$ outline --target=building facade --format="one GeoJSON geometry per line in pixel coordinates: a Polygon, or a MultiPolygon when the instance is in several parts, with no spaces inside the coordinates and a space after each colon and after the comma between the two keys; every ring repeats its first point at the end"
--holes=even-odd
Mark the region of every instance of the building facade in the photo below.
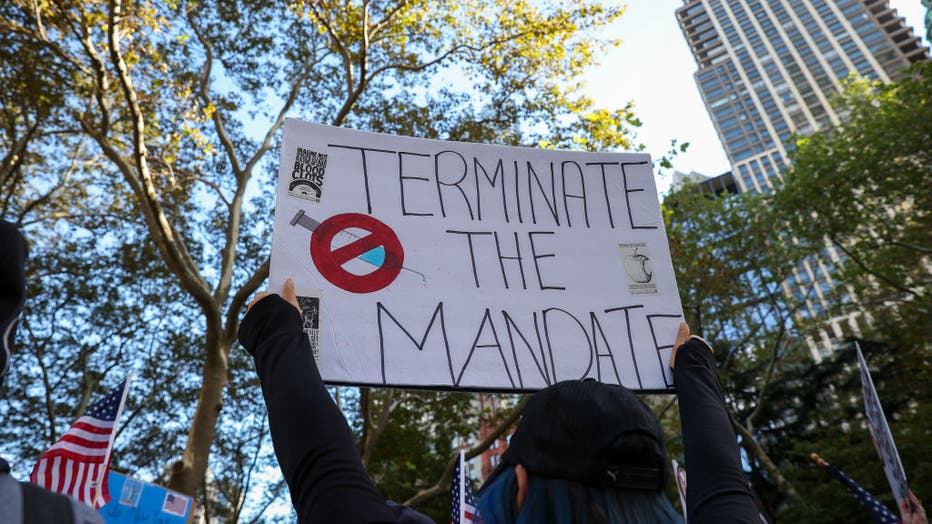
{"type": "MultiPolygon", "coordinates": [[[[477,405],[480,413],[479,436],[480,441],[484,440],[495,430],[497,417],[508,411],[508,406],[497,396],[485,393],[477,393],[474,401],[477,405]]],[[[477,465],[477,469],[473,471],[471,476],[483,483],[501,462],[501,456],[508,447],[511,431],[508,431],[497,439],[483,452],[477,465]]]]}
{"type": "MultiPolygon", "coordinates": [[[[884,82],[896,80],[910,64],[929,59],[929,51],[886,0],[686,0],[675,14],[698,65],[694,78],[728,157],[736,184],[741,192],[769,192],[777,185],[793,144],[787,142],[793,133],[808,134],[837,125],[845,118],[830,106],[831,97],[841,90],[843,81],[853,74],[884,82]]],[[[800,262],[786,288],[805,303],[798,316],[822,318],[827,304],[824,297],[835,287],[831,276],[840,258],[830,247],[800,262]]],[[[831,318],[818,347],[829,348],[835,338],[858,329],[852,317],[831,318]]]]}

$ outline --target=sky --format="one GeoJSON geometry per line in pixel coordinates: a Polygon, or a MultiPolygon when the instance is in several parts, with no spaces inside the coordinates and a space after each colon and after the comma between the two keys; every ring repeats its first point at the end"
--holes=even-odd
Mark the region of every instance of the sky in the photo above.
{"type": "MultiPolygon", "coordinates": [[[[608,51],[597,66],[586,73],[586,91],[598,107],[611,108],[619,107],[633,99],[635,111],[644,124],[638,131],[638,139],[646,145],[653,158],[657,158],[668,150],[671,139],[690,143],[689,149],[674,160],[674,169],[685,172],[696,171],[713,177],[730,169],[726,156],[703,104],[693,77],[697,67],[677,23],[674,11],[683,4],[683,0],[629,0],[626,14],[609,29],[622,38],[622,45],[608,51]]],[[[914,34],[924,34],[923,19],[925,11],[919,0],[891,0],[891,4],[914,30],[914,34]]],[[[668,176],[659,181],[659,189],[671,182],[668,176]]]]}

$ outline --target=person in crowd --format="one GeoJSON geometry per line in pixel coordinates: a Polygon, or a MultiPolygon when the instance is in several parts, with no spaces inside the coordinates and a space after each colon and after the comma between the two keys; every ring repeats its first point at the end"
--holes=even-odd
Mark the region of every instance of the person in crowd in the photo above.
{"type": "Polygon", "coordinates": [[[917,496],[910,490],[909,493],[909,500],[903,499],[900,502],[901,515],[903,516],[902,524],[928,524],[928,521],[925,510],[917,496]]]}
{"type": "MultiPolygon", "coordinates": [[[[616,523],[667,523],[681,520],[662,492],[667,478],[664,446],[659,422],[638,397],[626,388],[587,380],[556,383],[532,396],[498,468],[479,491],[478,516],[484,524],[589,522],[616,523]]],[[[430,520],[409,508],[385,502],[364,470],[346,420],[325,389],[302,327],[300,310],[291,280],[286,282],[280,295],[263,291],[253,299],[239,330],[239,340],[254,360],[268,410],[271,438],[300,522],[387,523],[426,523],[430,520]]],[[[742,470],[735,435],[726,412],[710,346],[699,337],[692,337],[685,323],[680,326],[670,363],[676,383],[690,477],[687,496],[689,522],[761,523],[755,500],[742,470]]]]}
{"type": "MultiPolygon", "coordinates": [[[[103,519],[93,508],[71,497],[50,492],[38,486],[19,482],[10,475],[10,464],[0,457],[0,521],[6,523],[103,524],[103,519]]],[[[9,368],[17,322],[22,311],[26,294],[25,266],[28,252],[25,238],[15,225],[0,219],[0,381],[9,368]]]]}
{"type": "MultiPolygon", "coordinates": [[[[529,401],[522,419],[502,457],[502,464],[489,478],[479,493],[479,513],[487,522],[504,523],[567,522],[646,523],[679,522],[679,518],[664,494],[667,462],[660,424],[651,411],[634,393],[623,387],[588,381],[561,382],[539,392],[529,401]]],[[[681,323],[670,362],[676,384],[689,475],[687,506],[689,522],[761,523],[756,503],[742,469],[735,436],[725,408],[725,401],[716,377],[712,348],[700,337],[691,337],[687,324],[681,323]]]]}
{"type": "MultiPolygon", "coordinates": [[[[626,388],[589,381],[568,381],[552,385],[532,396],[499,466],[479,491],[478,522],[485,524],[592,522],[611,524],[679,522],[679,518],[662,492],[666,481],[666,461],[660,424],[639,398],[626,388]]],[[[239,331],[239,341],[254,359],[268,411],[273,444],[300,522],[425,524],[433,521],[411,509],[383,499],[362,466],[350,428],[324,386],[302,327],[300,308],[290,279],[279,295],[263,291],[252,300],[239,331]]],[[[686,459],[690,473],[687,495],[688,521],[695,523],[760,523],[761,519],[753,495],[744,476],[733,431],[717,377],[711,346],[681,323],[669,364],[676,384],[686,459]]],[[[929,524],[920,501],[910,492],[910,501],[900,501],[904,524],[929,524]]]]}

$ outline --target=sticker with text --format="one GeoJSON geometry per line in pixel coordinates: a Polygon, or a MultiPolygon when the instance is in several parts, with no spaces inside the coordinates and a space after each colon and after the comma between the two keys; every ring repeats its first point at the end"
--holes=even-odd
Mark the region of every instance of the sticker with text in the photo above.
{"type": "Polygon", "coordinates": [[[302,329],[306,334],[316,363],[320,366],[320,316],[321,310],[320,303],[320,291],[316,291],[296,296],[301,309],[302,323],[302,329]]]}
{"type": "Polygon", "coordinates": [[[650,253],[645,242],[619,244],[624,270],[628,283],[629,292],[633,295],[653,295],[658,293],[658,288],[654,281],[654,273],[650,253]]]}
{"type": "Polygon", "coordinates": [[[315,152],[304,148],[298,148],[288,187],[288,195],[316,203],[320,203],[327,163],[327,154],[315,152]]]}

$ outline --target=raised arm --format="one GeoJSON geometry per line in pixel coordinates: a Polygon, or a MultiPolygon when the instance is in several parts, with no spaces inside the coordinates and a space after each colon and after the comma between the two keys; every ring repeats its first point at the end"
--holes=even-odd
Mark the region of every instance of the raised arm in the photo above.
{"type": "Polygon", "coordinates": [[[281,295],[263,294],[253,301],[239,329],[239,341],[254,359],[268,411],[270,431],[277,458],[290,490],[292,501],[301,523],[324,522],[359,523],[395,523],[395,516],[373,484],[363,467],[350,429],[343,415],[331,399],[322,381],[306,335],[302,330],[302,323],[296,300],[285,300],[294,296],[293,286],[289,282],[281,295]]]}
{"type": "Polygon", "coordinates": [[[671,363],[676,388],[684,442],[687,475],[687,512],[689,524],[718,523],[761,523],[759,511],[741,465],[736,436],[725,408],[725,400],[718,380],[711,346],[699,337],[689,337],[689,329],[684,322],[681,326],[671,363]]]}

